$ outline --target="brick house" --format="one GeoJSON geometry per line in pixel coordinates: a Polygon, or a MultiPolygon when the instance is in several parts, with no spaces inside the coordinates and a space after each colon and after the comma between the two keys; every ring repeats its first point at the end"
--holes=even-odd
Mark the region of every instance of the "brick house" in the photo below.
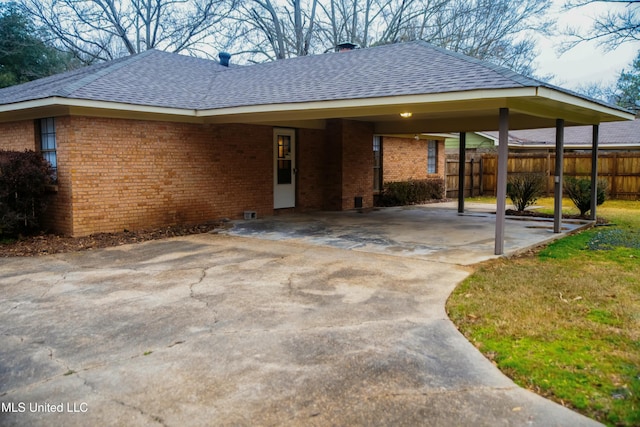
{"type": "Polygon", "coordinates": [[[486,63],[419,42],[412,42],[284,60],[249,66],[232,65],[153,50],[0,90],[0,149],[37,149],[57,167],[57,180],[47,218],[53,231],[75,236],[128,229],[241,217],[244,211],[256,211],[259,217],[285,211],[340,210],[372,206],[374,190],[374,143],[378,136],[384,145],[384,180],[438,176],[444,172],[444,138],[437,133],[495,130],[504,123],[498,119],[511,109],[508,124],[512,129],[551,126],[561,117],[569,126],[628,119],[628,113],[486,63]]]}

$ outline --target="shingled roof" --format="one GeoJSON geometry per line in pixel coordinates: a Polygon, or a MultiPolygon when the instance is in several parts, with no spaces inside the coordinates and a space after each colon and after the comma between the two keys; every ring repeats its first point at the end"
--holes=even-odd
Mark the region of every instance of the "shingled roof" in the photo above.
{"type": "Polygon", "coordinates": [[[148,50],[142,53],[56,75],[0,90],[0,104],[6,104],[53,97],[124,103],[130,104],[162,107],[196,109],[213,85],[214,76],[220,71],[231,70],[215,61],[152,50],[148,50]]]}
{"type": "MultiPolygon", "coordinates": [[[[599,127],[598,142],[601,148],[632,149],[640,149],[640,119],[630,121],[610,122],[601,123],[599,127]]],[[[516,130],[509,132],[509,146],[524,148],[555,148],[556,128],[544,128],[542,129],[516,130]]],[[[569,149],[584,148],[590,149],[592,145],[592,126],[576,126],[564,129],[564,146],[569,149]]],[[[498,132],[485,132],[486,135],[497,141],[498,137],[498,132]]]]}
{"type": "Polygon", "coordinates": [[[301,57],[254,65],[226,67],[215,61],[153,50],[0,90],[0,120],[15,119],[14,111],[47,110],[51,114],[87,114],[89,109],[127,113],[170,115],[175,118],[221,122],[265,123],[278,124],[286,120],[314,120],[334,117],[357,118],[374,122],[378,132],[398,131],[398,126],[384,127],[403,109],[409,107],[414,111],[414,130],[437,129],[450,132],[449,127],[463,123],[470,130],[488,130],[495,125],[498,108],[515,106],[511,124],[520,128],[544,126],[560,114],[568,114],[575,124],[626,119],[630,116],[618,107],[582,97],[571,92],[513,72],[505,68],[417,41],[342,52],[301,57]],[[445,112],[449,121],[443,122],[445,112]]]}
{"type": "Polygon", "coordinates": [[[20,85],[0,90],[0,104],[6,104],[50,97],[59,97],[162,107],[193,109],[213,109],[238,106],[380,97],[402,95],[429,94],[484,89],[545,86],[542,82],[517,74],[507,69],[435,47],[424,42],[410,42],[344,52],[302,57],[242,67],[224,67],[216,61],[196,58],[154,50],[109,62],[87,67],[20,85]]]}

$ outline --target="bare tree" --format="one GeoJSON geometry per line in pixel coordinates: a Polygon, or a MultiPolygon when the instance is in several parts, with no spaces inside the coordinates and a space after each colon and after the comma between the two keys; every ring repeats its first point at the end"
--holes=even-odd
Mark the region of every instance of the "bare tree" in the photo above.
{"type": "Polygon", "coordinates": [[[286,2],[267,0],[246,0],[239,8],[234,18],[242,29],[236,41],[236,54],[244,55],[250,62],[265,60],[276,60],[296,56],[304,56],[314,52],[312,46],[316,23],[316,15],[318,0],[290,0],[286,2]]]}
{"type": "Polygon", "coordinates": [[[407,33],[403,39],[419,38],[448,49],[508,67],[518,72],[529,75],[533,74],[533,61],[536,55],[535,42],[529,35],[533,32],[546,32],[552,23],[544,16],[550,5],[550,0],[454,0],[434,2],[435,9],[423,10],[421,14],[417,14],[406,28],[407,33]]]}
{"type": "Polygon", "coordinates": [[[610,49],[617,47],[621,43],[640,40],[640,0],[568,0],[563,9],[568,13],[575,9],[595,4],[605,4],[613,8],[594,18],[593,26],[586,32],[578,28],[567,28],[565,32],[572,39],[563,44],[563,51],[568,50],[582,42],[597,40],[604,46],[610,49]]]}
{"type": "Polygon", "coordinates": [[[69,50],[86,63],[114,58],[154,48],[176,52],[186,52],[204,54],[212,54],[210,46],[215,40],[214,34],[224,34],[227,30],[221,27],[230,11],[235,7],[235,0],[88,0],[84,1],[70,0],[20,0],[23,7],[42,25],[51,33],[64,49],[69,50]]]}

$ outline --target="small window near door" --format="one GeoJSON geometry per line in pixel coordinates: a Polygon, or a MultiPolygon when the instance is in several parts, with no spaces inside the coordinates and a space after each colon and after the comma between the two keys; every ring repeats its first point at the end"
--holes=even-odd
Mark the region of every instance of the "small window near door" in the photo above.
{"type": "Polygon", "coordinates": [[[287,135],[279,135],[277,141],[278,145],[277,150],[278,150],[277,169],[277,184],[292,184],[292,177],[291,144],[291,137],[287,135]]]}
{"type": "Polygon", "coordinates": [[[427,173],[431,174],[435,174],[439,171],[437,171],[438,148],[437,150],[438,141],[434,140],[428,140],[427,167],[427,173]]]}
{"type": "Polygon", "coordinates": [[[382,136],[374,136],[373,139],[373,188],[374,192],[380,192],[382,188],[382,155],[381,157],[382,149],[382,136]]]}
{"type": "Polygon", "coordinates": [[[54,176],[57,176],[57,162],[56,141],[55,118],[46,118],[40,120],[40,151],[42,155],[51,165],[54,171],[54,176]]]}

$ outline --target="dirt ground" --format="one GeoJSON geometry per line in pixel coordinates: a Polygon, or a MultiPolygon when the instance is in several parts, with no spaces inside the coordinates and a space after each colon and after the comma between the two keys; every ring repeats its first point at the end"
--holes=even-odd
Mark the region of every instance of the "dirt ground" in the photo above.
{"type": "Polygon", "coordinates": [[[226,227],[228,223],[222,222],[208,222],[203,224],[193,225],[180,225],[133,231],[126,230],[114,233],[99,233],[81,237],[74,237],[46,234],[25,237],[4,243],[0,243],[0,257],[15,257],[36,256],[96,249],[117,246],[127,244],[187,235],[206,233],[226,227]]]}

